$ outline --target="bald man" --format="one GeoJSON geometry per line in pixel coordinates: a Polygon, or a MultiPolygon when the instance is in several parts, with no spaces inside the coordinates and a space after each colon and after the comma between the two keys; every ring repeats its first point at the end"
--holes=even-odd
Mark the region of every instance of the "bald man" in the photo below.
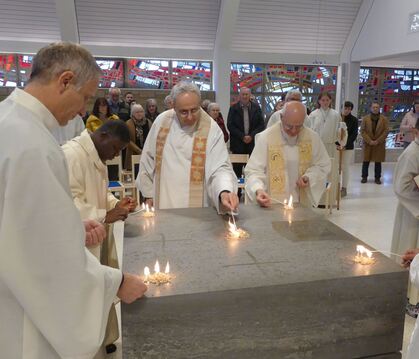
{"type": "Polygon", "coordinates": [[[256,136],[255,147],[245,169],[246,181],[245,191],[251,201],[256,201],[261,207],[270,207],[272,199],[282,202],[292,194],[294,202],[299,202],[307,206],[317,206],[325,187],[327,176],[331,168],[330,158],[318,134],[308,128],[304,127],[304,122],[306,115],[306,108],[300,101],[286,102],[281,120],[256,136]]]}

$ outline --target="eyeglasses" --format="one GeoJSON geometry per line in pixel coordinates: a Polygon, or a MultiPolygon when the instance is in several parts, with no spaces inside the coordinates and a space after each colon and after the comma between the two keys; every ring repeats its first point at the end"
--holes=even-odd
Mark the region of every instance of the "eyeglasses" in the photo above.
{"type": "Polygon", "coordinates": [[[290,125],[283,123],[283,127],[287,130],[290,131],[294,129],[296,130],[300,130],[302,129],[304,125],[303,124],[301,125],[290,125]]]}
{"type": "Polygon", "coordinates": [[[194,108],[190,110],[180,110],[179,113],[181,117],[187,117],[190,115],[188,114],[195,115],[199,112],[200,108],[201,107],[196,107],[198,108],[194,108]]]}

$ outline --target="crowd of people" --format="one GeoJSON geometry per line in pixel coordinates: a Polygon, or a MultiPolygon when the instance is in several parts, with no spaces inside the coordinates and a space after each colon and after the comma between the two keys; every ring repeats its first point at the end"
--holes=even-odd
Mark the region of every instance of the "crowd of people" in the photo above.
{"type": "MultiPolygon", "coordinates": [[[[130,168],[131,154],[142,154],[136,184],[145,203],[160,209],[195,207],[214,207],[219,214],[237,213],[240,202],[237,177],[242,176],[242,166],[232,167],[229,152],[251,156],[244,170],[246,180],[244,194],[251,201],[264,208],[293,196],[295,201],[309,207],[325,206],[325,189],[331,189],[333,203],[346,196],[355,140],[358,135],[358,119],[352,115],[353,103],[346,101],[340,114],[332,108],[332,96],[325,91],[318,96],[318,109],[308,114],[299,91],[290,91],[269,119],[267,128],[260,108],[248,88],[241,87],[239,101],[230,107],[225,125],[218,103],[202,100],[198,86],[184,81],[175,85],[165,100],[165,111],[159,113],[156,99],[147,100],[144,107],[136,103],[132,92],[125,93],[122,101],[119,88],[110,89],[108,98],[97,97],[84,129],[71,125],[85,112],[87,101],[95,95],[101,73],[93,57],[81,46],[69,43],[55,43],[41,49],[34,58],[30,81],[23,90],[17,89],[0,105],[0,302],[0,318],[8,330],[0,332],[2,355],[8,358],[20,357],[31,341],[31,356],[40,358],[77,357],[93,358],[103,352],[113,352],[119,334],[114,305],[116,296],[127,304],[141,297],[148,288],[138,275],[120,272],[111,225],[127,217],[138,205],[137,199],[127,197],[118,200],[108,189],[108,173],[106,162],[125,152],[125,167],[130,168]],[[28,182],[35,171],[38,180],[28,182]],[[70,136],[68,129],[81,132],[70,136]],[[343,172],[342,187],[337,186],[343,172]]],[[[393,236],[394,252],[405,253],[403,265],[411,266],[411,277],[416,283],[419,271],[418,243],[419,193],[415,178],[419,173],[419,103],[415,103],[403,124],[408,144],[396,167],[394,184],[399,203],[393,236]]],[[[385,145],[390,123],[380,112],[380,104],[372,102],[370,114],[362,119],[361,128],[364,157],[360,182],[367,183],[369,162],[375,162],[375,184],[381,184],[381,164],[385,159],[385,145]]],[[[412,352],[419,341],[415,337],[412,352]]]]}

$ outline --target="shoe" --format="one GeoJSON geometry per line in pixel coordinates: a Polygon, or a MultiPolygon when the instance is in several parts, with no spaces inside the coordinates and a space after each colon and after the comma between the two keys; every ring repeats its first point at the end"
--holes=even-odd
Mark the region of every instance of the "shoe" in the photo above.
{"type": "Polygon", "coordinates": [[[367,183],[367,177],[362,177],[361,183],[367,183]]]}
{"type": "Polygon", "coordinates": [[[375,183],[379,185],[383,183],[381,181],[380,178],[376,178],[375,181],[375,183]]]}
{"type": "Polygon", "coordinates": [[[347,196],[347,192],[346,188],[342,187],[341,190],[341,198],[343,198],[347,196]]]}
{"type": "Polygon", "coordinates": [[[106,345],[105,350],[106,348],[106,353],[109,354],[114,353],[117,349],[116,345],[114,344],[108,344],[110,345],[106,345]]]}

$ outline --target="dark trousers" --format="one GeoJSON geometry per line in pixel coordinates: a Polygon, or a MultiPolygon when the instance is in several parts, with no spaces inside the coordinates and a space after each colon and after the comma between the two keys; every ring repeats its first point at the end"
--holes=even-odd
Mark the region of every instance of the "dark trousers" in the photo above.
{"type": "MultiPolygon", "coordinates": [[[[375,177],[376,179],[380,179],[382,170],[382,163],[380,162],[375,162],[375,177]]],[[[370,162],[368,161],[364,161],[362,167],[362,176],[363,178],[367,178],[368,176],[368,171],[370,162]]]]}

